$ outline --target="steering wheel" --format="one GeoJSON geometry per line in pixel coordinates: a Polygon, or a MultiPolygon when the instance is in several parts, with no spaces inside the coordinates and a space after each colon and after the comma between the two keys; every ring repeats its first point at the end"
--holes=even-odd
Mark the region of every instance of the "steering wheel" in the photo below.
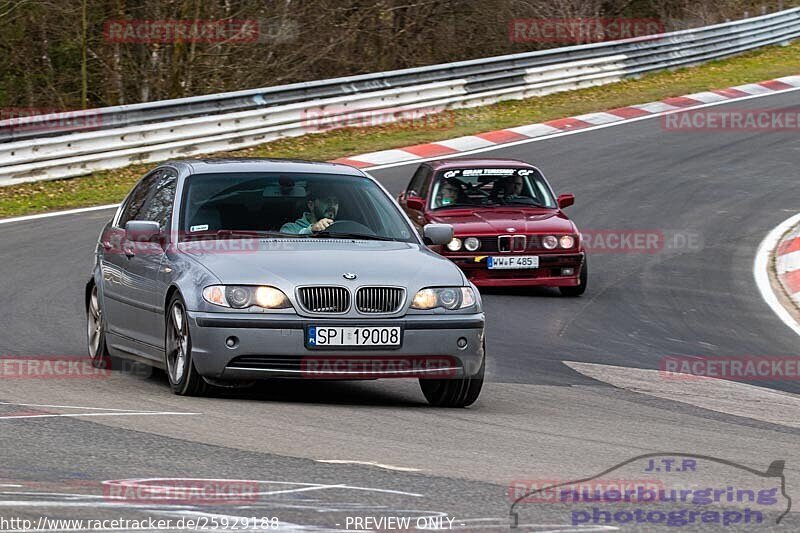
{"type": "Polygon", "coordinates": [[[479,183],[473,184],[469,183],[465,183],[463,192],[468,195],[481,195],[487,198],[489,197],[489,192],[481,188],[483,184],[479,183]]]}
{"type": "Polygon", "coordinates": [[[377,234],[372,229],[365,225],[355,221],[342,219],[343,220],[337,220],[325,229],[326,232],[335,233],[347,233],[360,234],[372,236],[377,234]]]}

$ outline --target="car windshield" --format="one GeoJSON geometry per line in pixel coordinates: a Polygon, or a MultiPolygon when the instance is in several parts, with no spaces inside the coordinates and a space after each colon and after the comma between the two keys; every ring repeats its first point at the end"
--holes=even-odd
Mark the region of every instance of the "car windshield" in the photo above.
{"type": "Polygon", "coordinates": [[[470,168],[468,169],[450,169],[439,172],[434,181],[431,197],[431,209],[440,209],[479,206],[483,207],[506,206],[521,206],[555,208],[556,204],[551,191],[543,177],[536,169],[526,168],[470,168]]]}
{"type": "Polygon", "coordinates": [[[302,237],[345,238],[415,242],[413,230],[384,191],[371,180],[362,176],[294,173],[250,173],[199,174],[189,177],[185,188],[180,223],[185,240],[204,238],[234,238],[244,235],[263,235],[276,238],[302,237]],[[322,225],[316,225],[321,219],[328,219],[322,225]]]}

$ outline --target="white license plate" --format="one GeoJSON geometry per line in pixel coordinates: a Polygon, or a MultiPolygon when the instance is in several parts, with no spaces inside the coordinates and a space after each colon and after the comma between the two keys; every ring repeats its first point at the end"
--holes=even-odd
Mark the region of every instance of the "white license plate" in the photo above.
{"type": "Polygon", "coordinates": [[[490,256],[487,261],[488,261],[488,269],[531,269],[539,267],[539,256],[490,256]]]}
{"type": "Polygon", "coordinates": [[[401,327],[365,327],[311,326],[307,329],[307,346],[311,348],[316,347],[361,346],[369,346],[396,347],[401,345],[401,327]]]}

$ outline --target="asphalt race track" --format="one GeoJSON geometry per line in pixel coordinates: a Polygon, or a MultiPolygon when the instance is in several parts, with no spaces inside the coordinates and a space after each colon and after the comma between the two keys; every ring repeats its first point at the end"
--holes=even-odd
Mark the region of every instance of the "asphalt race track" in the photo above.
{"type": "MultiPolygon", "coordinates": [[[[574,192],[578,200],[568,211],[582,231],[663,232],[667,245],[650,253],[595,253],[590,256],[589,290],[581,299],[561,298],[555,290],[485,290],[489,380],[477,405],[463,411],[428,408],[414,380],[349,383],[265,383],[255,390],[199,399],[173,396],[160,372],[116,372],[108,379],[5,379],[0,387],[0,515],[21,517],[276,516],[283,530],[345,530],[348,516],[425,515],[454,517],[453,529],[507,530],[510,499],[505,492],[513,480],[585,478],[641,453],[674,452],[711,455],[764,471],[773,460],[785,460],[786,492],[800,496],[800,414],[799,383],[788,381],[708,390],[696,397],[657,377],[663,356],[795,355],[800,338],[780,321],[761,298],[753,279],[753,261],[758,245],[771,228],[800,210],[800,140],[796,131],[702,133],[663,131],[659,117],[647,120],[484,152],[481,156],[520,158],[540,166],[557,193],[574,192]],[[258,482],[260,498],[242,505],[201,506],[117,503],[103,497],[102,481],[135,478],[212,478],[258,482]]],[[[0,355],[86,355],[82,291],[99,231],[110,210],[0,225],[2,335],[0,355]]],[[[555,505],[529,504],[520,510],[524,530],[589,531],[570,524],[569,513],[555,505]]],[[[798,105],[800,91],[730,104],[738,108],[787,108],[798,105]]],[[[394,194],[403,189],[415,164],[372,171],[394,194]]],[[[800,530],[800,516],[790,512],[779,529],[800,530]]]]}

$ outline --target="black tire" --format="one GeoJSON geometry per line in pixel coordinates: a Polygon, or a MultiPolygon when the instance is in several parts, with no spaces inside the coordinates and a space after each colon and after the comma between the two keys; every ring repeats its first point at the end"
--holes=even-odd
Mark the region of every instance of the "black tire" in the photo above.
{"type": "Polygon", "coordinates": [[[170,300],[166,310],[165,321],[165,364],[166,372],[171,389],[176,395],[187,396],[204,396],[208,390],[208,385],[195,368],[191,354],[191,340],[185,304],[180,295],[176,293],[170,300]]]}
{"type": "Polygon", "coordinates": [[[92,366],[99,369],[110,369],[111,365],[111,361],[110,354],[107,347],[105,336],[105,320],[101,304],[100,303],[98,289],[96,285],[92,285],[86,307],[87,321],[87,339],[88,353],[91,359],[92,366]]]}
{"type": "Polygon", "coordinates": [[[579,285],[568,287],[558,287],[562,296],[571,297],[577,297],[582,295],[585,291],[587,287],[588,277],[588,263],[585,257],[581,269],[581,273],[579,277],[579,285]]]}
{"type": "Polygon", "coordinates": [[[485,369],[485,348],[484,357],[478,372],[473,376],[457,379],[418,379],[423,394],[430,405],[438,407],[461,408],[471,405],[478,399],[483,385],[485,369]]]}

